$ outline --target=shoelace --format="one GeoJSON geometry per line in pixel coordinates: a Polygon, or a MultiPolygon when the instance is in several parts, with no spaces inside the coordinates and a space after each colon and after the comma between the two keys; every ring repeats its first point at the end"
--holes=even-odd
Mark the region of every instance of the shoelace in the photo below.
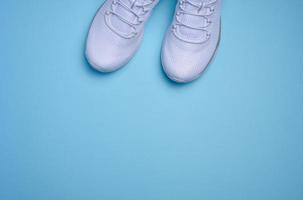
{"type": "Polygon", "coordinates": [[[198,3],[191,1],[193,0],[180,0],[179,5],[179,9],[176,14],[176,22],[173,26],[173,31],[176,37],[185,42],[190,43],[198,44],[207,42],[210,38],[211,34],[207,29],[210,25],[213,22],[208,18],[215,12],[215,8],[213,6],[216,2],[218,0],[199,0],[202,1],[198,3]],[[177,32],[178,27],[184,27],[193,30],[197,30],[205,33],[205,37],[204,38],[199,40],[197,39],[188,39],[183,37],[179,34],[177,32]],[[182,15],[187,16],[199,17],[206,21],[206,25],[198,27],[194,26],[183,21],[180,17],[182,15]],[[189,11],[185,8],[186,4],[196,8],[197,9],[189,11]],[[201,13],[201,11],[207,12],[205,13],[201,13]]]}
{"type": "Polygon", "coordinates": [[[156,1],[154,0],[145,0],[141,1],[144,3],[140,3],[139,0],[127,0],[130,2],[130,6],[125,3],[121,0],[113,0],[111,10],[106,12],[106,20],[105,20],[108,27],[114,32],[120,36],[127,39],[131,38],[137,35],[138,34],[137,30],[137,26],[144,22],[146,14],[152,9],[151,5],[156,1]],[[117,28],[113,27],[110,21],[110,16],[113,15],[117,17],[120,21],[126,24],[132,29],[131,33],[125,33],[122,31],[117,30],[117,28]],[[117,11],[117,10],[113,8],[119,6],[129,13],[135,17],[135,21],[131,21],[126,17],[122,14],[117,11]],[[142,12],[138,11],[141,10],[142,12]]]}

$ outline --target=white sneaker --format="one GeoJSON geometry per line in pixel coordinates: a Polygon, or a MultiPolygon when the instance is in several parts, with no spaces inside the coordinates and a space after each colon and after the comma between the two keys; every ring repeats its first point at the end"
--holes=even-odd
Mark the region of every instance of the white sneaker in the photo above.
{"type": "Polygon", "coordinates": [[[128,62],[139,48],[143,35],[144,29],[144,25],[150,15],[152,10],[159,0],[106,0],[97,13],[91,25],[88,35],[86,47],[86,56],[89,63],[97,70],[104,72],[111,72],[120,68],[128,62]]]}
{"type": "Polygon", "coordinates": [[[169,29],[163,42],[162,51],[161,55],[163,68],[169,78],[177,82],[189,82],[194,80],[199,77],[210,62],[213,57],[219,43],[220,37],[220,18],[221,0],[178,0],[178,1],[173,22],[169,29]]]}

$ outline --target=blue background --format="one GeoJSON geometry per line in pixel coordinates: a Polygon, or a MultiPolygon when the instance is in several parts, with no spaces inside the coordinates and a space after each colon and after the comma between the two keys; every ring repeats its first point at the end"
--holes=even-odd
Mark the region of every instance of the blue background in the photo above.
{"type": "Polygon", "coordinates": [[[177,85],[168,80],[162,72],[159,57],[162,38],[172,18],[175,5],[175,0],[162,0],[147,25],[145,39],[139,52],[127,66],[116,73],[105,75],[91,69],[83,56],[86,33],[93,16],[103,1],[97,0],[1,0],[0,5],[0,175],[0,200],[101,200],[248,200],[303,200],[303,47],[303,2],[299,0],[256,0],[252,1],[232,0],[223,2],[222,24],[222,40],[216,59],[199,80],[187,85],[177,85]]]}

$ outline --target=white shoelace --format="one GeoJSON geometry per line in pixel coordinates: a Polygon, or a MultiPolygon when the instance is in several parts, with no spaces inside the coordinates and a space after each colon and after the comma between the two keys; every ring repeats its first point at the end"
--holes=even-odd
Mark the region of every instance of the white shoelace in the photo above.
{"type": "Polygon", "coordinates": [[[179,0],[179,9],[176,14],[176,22],[173,26],[173,31],[176,37],[185,42],[190,43],[198,44],[207,42],[210,38],[211,34],[207,29],[210,25],[212,22],[209,18],[215,11],[215,9],[214,4],[215,4],[217,0],[179,0]],[[204,33],[205,34],[204,38],[202,35],[201,39],[193,38],[192,39],[184,37],[183,35],[178,33],[177,31],[181,26],[189,31],[193,30],[196,31],[200,31],[200,33],[204,33]],[[195,26],[191,24],[187,21],[181,18],[183,17],[180,16],[187,17],[202,18],[198,20],[201,21],[205,21],[207,25],[199,26],[195,26]],[[193,9],[187,9],[188,5],[189,6],[193,9]]]}
{"type": "Polygon", "coordinates": [[[152,9],[152,6],[155,1],[156,0],[113,0],[111,7],[111,10],[106,12],[106,20],[105,20],[108,27],[114,32],[120,36],[127,39],[131,38],[137,35],[138,34],[137,30],[137,26],[144,22],[146,18],[146,14],[152,9]],[[118,20],[126,25],[131,29],[131,33],[125,33],[125,31],[121,30],[120,31],[118,27],[114,27],[111,22],[111,17],[114,17],[113,16],[117,17],[118,20]],[[132,16],[132,19],[129,18],[129,15],[132,16]],[[123,12],[120,10],[119,9],[123,9],[123,12]]]}

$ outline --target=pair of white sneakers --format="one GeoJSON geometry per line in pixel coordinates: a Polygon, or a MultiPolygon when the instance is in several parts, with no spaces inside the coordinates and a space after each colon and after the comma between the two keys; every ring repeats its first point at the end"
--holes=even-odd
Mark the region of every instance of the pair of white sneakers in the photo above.
{"type": "MultiPolygon", "coordinates": [[[[161,58],[164,71],[171,80],[178,82],[184,83],[192,81],[198,78],[211,61],[219,43],[220,37],[220,20],[221,0],[178,0],[173,21],[166,34],[162,47],[161,58]]],[[[106,0],[100,8],[93,20],[88,35],[86,49],[86,56],[89,63],[97,70],[103,72],[112,72],[119,69],[123,66],[128,63],[138,49],[143,37],[145,23],[150,16],[154,7],[158,4],[159,0],[106,0]]]]}

